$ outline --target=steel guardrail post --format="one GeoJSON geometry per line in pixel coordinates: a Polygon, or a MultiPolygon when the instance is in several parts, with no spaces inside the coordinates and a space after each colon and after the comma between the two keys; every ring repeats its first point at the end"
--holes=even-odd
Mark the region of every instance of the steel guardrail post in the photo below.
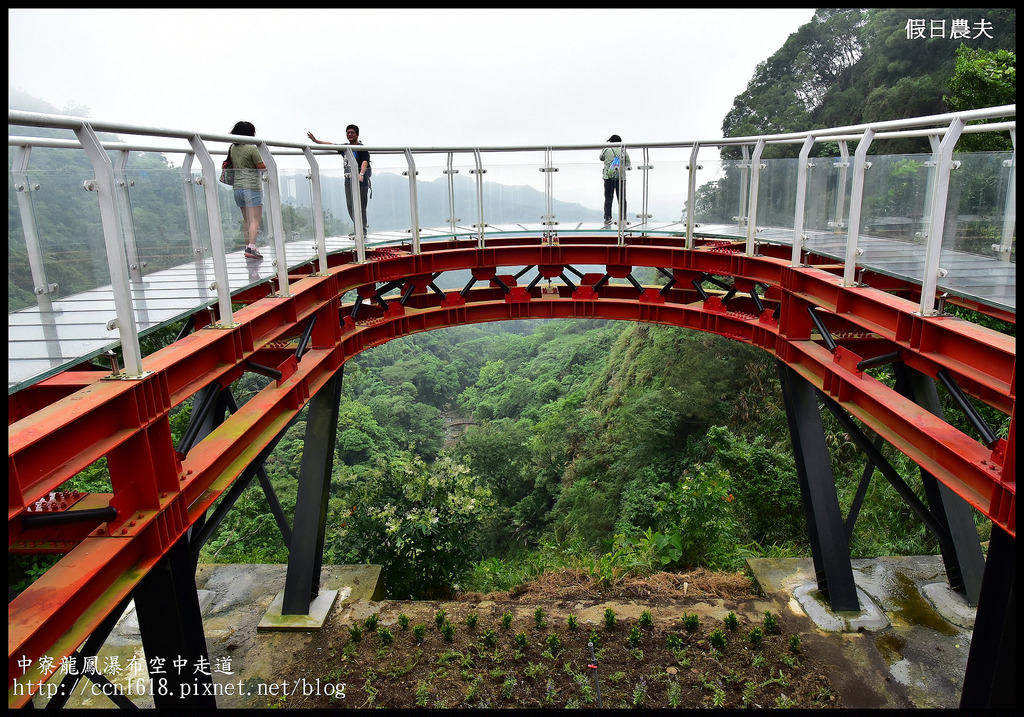
{"type": "Polygon", "coordinates": [[[184,186],[186,212],[191,246],[193,254],[193,260],[197,261],[202,258],[203,250],[198,227],[198,211],[195,199],[192,172],[192,165],[194,158],[194,153],[186,152],[183,158],[181,170],[184,186]]]}
{"type": "Polygon", "coordinates": [[[954,167],[952,157],[953,149],[962,132],[965,122],[958,115],[952,121],[939,145],[936,159],[937,163],[931,201],[931,209],[926,247],[924,273],[922,279],[920,312],[922,316],[936,315],[936,291],[938,279],[946,275],[946,271],[939,266],[941,255],[948,195],[950,173],[954,167]]]}
{"type": "Polygon", "coordinates": [[[310,181],[314,236],[314,241],[317,251],[319,266],[319,274],[326,275],[328,271],[326,248],[326,240],[323,211],[322,192],[319,165],[310,147],[304,147],[302,151],[310,167],[310,173],[307,177],[310,181]]]}
{"type": "Polygon", "coordinates": [[[746,255],[753,256],[757,229],[757,213],[759,178],[761,166],[760,160],[766,141],[762,138],[757,140],[751,157],[750,178],[747,211],[747,233],[745,249],[746,255]]]}
{"type": "Polygon", "coordinates": [[[485,242],[485,227],[483,205],[483,175],[486,170],[482,167],[482,161],[480,152],[478,148],[473,149],[475,165],[475,170],[471,170],[476,176],[478,218],[479,224],[477,226],[479,230],[478,239],[478,248],[484,248],[485,242]]]}
{"type": "Polygon", "coordinates": [[[792,245],[791,265],[795,267],[802,264],[802,252],[804,240],[803,234],[805,222],[806,196],[808,181],[809,166],[808,165],[810,152],[815,142],[815,135],[809,135],[804,141],[799,155],[795,205],[794,230],[792,245]]]}
{"type": "Polygon", "coordinates": [[[420,230],[418,209],[417,172],[413,155],[410,148],[406,148],[404,152],[407,162],[408,168],[410,204],[410,215],[411,225],[410,229],[412,250],[414,254],[420,254],[420,230]]]}
{"type": "Polygon", "coordinates": [[[75,134],[93,165],[96,176],[93,186],[98,196],[106,252],[116,316],[116,320],[108,323],[108,329],[116,326],[120,338],[124,360],[126,378],[139,378],[143,377],[142,359],[129,278],[127,271],[128,261],[122,237],[121,217],[117,206],[113,166],[107,154],[89,123],[83,122],[74,129],[75,134]]]}
{"type": "Polygon", "coordinates": [[[686,240],[685,245],[687,249],[693,249],[695,243],[694,238],[696,190],[696,173],[699,168],[697,161],[700,146],[700,142],[695,142],[692,147],[690,157],[690,162],[688,168],[688,186],[687,203],[686,240]]]}
{"type": "Polygon", "coordinates": [[[257,145],[266,168],[266,176],[265,180],[269,186],[265,199],[265,203],[269,202],[270,209],[268,225],[273,236],[275,251],[275,264],[279,288],[276,296],[285,297],[289,295],[288,267],[280,198],[280,182],[277,169],[277,164],[266,142],[261,140],[257,145]]]}
{"type": "Polygon", "coordinates": [[[353,230],[355,242],[356,258],[357,263],[366,263],[366,237],[363,228],[363,220],[361,202],[360,187],[358,179],[359,169],[351,146],[346,146],[344,153],[349,168],[345,178],[347,185],[348,194],[351,198],[351,218],[353,222],[353,230]]]}
{"type": "Polygon", "coordinates": [[[1013,149],[1013,156],[1007,161],[1009,170],[1007,184],[1006,199],[1000,243],[992,247],[998,253],[998,260],[1008,263],[1012,260],[1011,254],[1015,232],[1015,129],[1010,129],[1009,132],[1013,149]]]}
{"type": "Polygon", "coordinates": [[[204,188],[208,224],[210,233],[212,258],[215,280],[213,289],[216,291],[220,320],[215,326],[225,328],[233,326],[233,312],[231,304],[231,293],[228,276],[217,184],[219,180],[217,168],[210,154],[199,135],[192,135],[189,139],[190,146],[202,169],[201,183],[204,188]]]}
{"type": "Polygon", "coordinates": [[[39,309],[44,312],[52,311],[51,293],[57,289],[57,285],[50,285],[47,281],[43,256],[36,227],[31,195],[36,189],[30,182],[27,172],[31,156],[31,146],[16,146],[12,161],[12,175],[26,247],[28,261],[33,283],[33,289],[39,309]]]}
{"type": "Polygon", "coordinates": [[[844,267],[843,286],[856,286],[856,261],[859,254],[857,245],[860,228],[864,185],[864,175],[870,165],[866,160],[867,152],[875,134],[874,130],[869,127],[864,132],[859,142],[855,154],[853,183],[851,189],[850,216],[844,267]]]}

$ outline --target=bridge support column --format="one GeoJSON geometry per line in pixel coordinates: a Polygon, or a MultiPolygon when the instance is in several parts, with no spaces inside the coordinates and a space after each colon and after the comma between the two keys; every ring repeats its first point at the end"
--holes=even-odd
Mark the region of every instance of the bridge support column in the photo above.
{"type": "MultiPolygon", "coordinates": [[[[985,568],[985,561],[970,505],[929,473],[922,469],[921,476],[929,506],[934,518],[948,533],[948,540],[940,540],[940,549],[950,587],[966,596],[968,603],[973,606],[978,605],[985,568]]],[[[897,378],[895,389],[936,416],[943,417],[943,412],[934,380],[898,361],[894,366],[897,378]]]]}
{"type": "Polygon", "coordinates": [[[1017,636],[1015,629],[1015,538],[993,524],[971,645],[960,702],[960,709],[996,709],[1011,710],[1016,707],[1016,683],[1019,678],[1015,671],[1015,648],[1017,636]]]}
{"type": "Polygon", "coordinates": [[[142,580],[133,592],[143,646],[154,685],[153,694],[156,709],[216,709],[216,700],[212,693],[212,669],[209,661],[197,589],[187,536],[183,536],[142,580]],[[163,659],[162,673],[154,669],[154,659],[163,659]],[[185,662],[180,670],[172,663],[179,658],[185,662]],[[196,669],[205,664],[207,675],[196,669]],[[210,685],[210,694],[204,695],[205,685],[210,685]]]}
{"type": "Polygon", "coordinates": [[[833,611],[857,611],[861,609],[858,601],[847,540],[830,463],[815,387],[783,362],[779,360],[778,368],[808,530],[815,574],[819,590],[828,596],[833,611]]]}
{"type": "Polygon", "coordinates": [[[306,422],[306,430],[289,554],[289,558],[282,607],[282,615],[308,615],[311,601],[318,596],[332,468],[335,450],[343,370],[343,366],[310,400],[306,422]]]}

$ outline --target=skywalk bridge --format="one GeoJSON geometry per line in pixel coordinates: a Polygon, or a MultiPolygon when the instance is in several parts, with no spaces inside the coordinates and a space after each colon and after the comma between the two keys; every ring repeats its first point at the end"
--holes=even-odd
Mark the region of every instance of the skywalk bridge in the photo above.
{"type": "MultiPolygon", "coordinates": [[[[9,605],[9,688],[28,663],[95,650],[129,599],[136,599],[148,652],[205,655],[191,563],[240,490],[257,476],[277,505],[260,466],[286,427],[305,409],[308,431],[295,515],[324,515],[335,436],[331,421],[345,361],[366,348],[414,332],[474,322],[527,318],[587,317],[656,322],[708,331],[760,346],[778,359],[819,586],[836,610],[858,610],[847,545],[857,512],[841,517],[821,428],[819,402],[836,415],[877,468],[938,537],[951,587],[979,606],[976,636],[964,688],[964,705],[999,704],[1013,678],[1012,638],[1001,629],[1014,610],[1015,492],[1015,340],[945,313],[952,303],[1015,322],[1015,153],[955,153],[961,134],[1008,130],[1015,143],[1014,106],[776,136],[624,146],[634,159],[612,227],[600,223],[600,146],[483,148],[372,148],[375,186],[367,235],[358,214],[347,227],[339,153],[352,153],[346,144],[331,147],[123,125],[10,111],[12,159],[9,201],[25,244],[11,248],[9,317],[9,551],[65,556],[9,605]],[[256,142],[266,164],[263,262],[247,259],[231,245],[238,218],[213,159],[232,141],[256,142]],[[891,442],[921,467],[927,499],[917,498],[878,451],[871,433],[891,442]],[[112,493],[83,494],[62,489],[68,479],[103,456],[108,460],[112,493]],[[935,381],[950,392],[979,437],[959,432],[943,418],[935,381]],[[235,405],[229,385],[247,371],[268,376],[269,384],[242,407],[235,405]],[[175,343],[144,357],[140,336],[186,318],[175,343]],[[890,139],[927,138],[931,152],[917,155],[870,154],[890,139]],[[1009,436],[1000,439],[981,417],[972,402],[982,401],[1010,417],[1009,436]],[[168,414],[192,398],[192,425],[173,446],[168,414]],[[986,563],[971,518],[972,506],[994,523],[986,563]],[[36,169],[32,160],[57,152],[89,158],[58,169],[36,169]],[[180,166],[131,166],[146,151],[183,158],[180,166]],[[767,146],[799,145],[799,159],[762,159],[767,146]],[[866,371],[892,363],[899,379],[892,389],[866,371]],[[54,206],[74,207],[71,226],[59,226],[54,206]],[[24,127],[64,130],[64,136],[30,137],[24,127]],[[133,136],[131,141],[101,140],[97,131],[133,136]],[[728,146],[740,159],[707,158],[728,146]],[[827,141],[837,156],[811,157],[827,141]]],[[[291,553],[285,596],[286,612],[303,613],[317,592],[324,526],[310,520],[291,526],[274,510],[291,553]]],[[[11,691],[9,705],[26,702],[11,691]]]]}

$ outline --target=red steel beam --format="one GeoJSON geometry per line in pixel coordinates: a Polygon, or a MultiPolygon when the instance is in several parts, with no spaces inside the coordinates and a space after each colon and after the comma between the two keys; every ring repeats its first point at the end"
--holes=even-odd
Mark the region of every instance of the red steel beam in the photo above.
{"type": "MultiPolygon", "coordinates": [[[[236,313],[236,326],[201,330],[146,358],[147,377],[138,381],[102,381],[96,371],[70,382],[60,375],[20,404],[27,415],[9,426],[9,545],[24,535],[19,519],[34,502],[103,455],[108,457],[118,519],[95,529],[42,578],[9,604],[9,686],[19,674],[19,659],[69,654],[260,453],[345,361],[366,348],[408,334],[467,323],[525,318],[599,318],[654,322],[713,332],[756,345],[786,361],[870,428],[886,438],[1008,532],[1015,536],[1014,436],[993,452],[855,368],[857,346],[898,347],[905,361],[933,375],[940,367],[950,370],[971,394],[1015,416],[1014,339],[962,321],[915,316],[915,304],[874,289],[841,286],[839,277],[818,268],[789,267],[783,259],[747,257],[720,246],[689,251],[673,242],[623,247],[579,241],[544,247],[509,239],[502,245],[479,250],[471,242],[450,242],[420,254],[392,253],[384,260],[351,265],[336,257],[329,275],[297,278],[288,297],[263,297],[236,313]],[[675,303],[651,290],[638,297],[632,287],[604,286],[600,298],[507,296],[495,288],[476,288],[451,306],[429,293],[416,295],[407,309],[394,302],[388,316],[376,307],[366,306],[368,321],[349,329],[338,322],[342,294],[361,286],[458,269],[485,271],[505,266],[594,264],[615,267],[654,266],[673,270],[679,276],[733,276],[744,288],[759,282],[775,288],[781,312],[779,321],[747,311],[731,311],[719,301],[675,303]],[[281,344],[298,335],[313,316],[317,317],[310,348],[290,376],[265,388],[179,461],[170,442],[169,411],[213,380],[226,385],[243,373],[246,361],[280,352],[281,344]],[[828,325],[841,330],[835,355],[813,340],[807,305],[825,309],[828,325]],[[84,387],[66,396],[76,382],[84,387]]],[[[689,299],[694,295],[682,287],[667,296],[689,299]]]]}

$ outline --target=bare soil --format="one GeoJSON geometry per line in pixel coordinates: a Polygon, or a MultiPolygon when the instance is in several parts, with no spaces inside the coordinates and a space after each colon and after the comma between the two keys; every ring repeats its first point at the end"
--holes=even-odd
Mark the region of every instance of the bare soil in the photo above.
{"type": "Polygon", "coordinates": [[[623,581],[609,589],[599,589],[586,574],[563,570],[507,593],[465,594],[448,601],[385,601],[354,606],[287,658],[304,666],[305,680],[343,686],[344,697],[321,688],[320,694],[286,699],[276,707],[294,708],[553,708],[602,706],[606,708],[716,707],[808,708],[877,707],[869,691],[843,677],[840,692],[829,679],[842,673],[847,660],[840,647],[818,634],[810,621],[754,593],[749,580],[741,574],[710,573],[662,574],[623,581]],[[453,630],[446,638],[435,619],[441,609],[453,630]],[[766,610],[776,620],[778,631],[770,635],[763,624],[766,610]],[[749,639],[754,627],[765,631],[759,647],[749,639]],[[739,625],[731,630],[723,621],[732,612],[739,625]],[[724,636],[725,645],[713,646],[712,633],[724,636]],[[607,610],[614,612],[614,626],[605,623],[607,610]],[[350,634],[355,625],[363,632],[359,641],[350,634]],[[505,612],[512,614],[511,625],[503,626],[505,612]],[[596,661],[587,645],[593,638],[596,661]],[[576,616],[575,629],[569,625],[569,615],[576,616]],[[420,639],[415,626],[423,625],[420,639]],[[475,626],[466,620],[475,614],[475,626]]]}

